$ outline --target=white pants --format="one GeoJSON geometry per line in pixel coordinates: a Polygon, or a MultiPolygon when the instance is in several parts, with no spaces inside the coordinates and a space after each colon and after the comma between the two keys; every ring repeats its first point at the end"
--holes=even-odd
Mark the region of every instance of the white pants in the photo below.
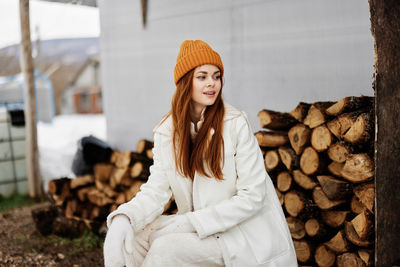
{"type": "Polygon", "coordinates": [[[173,233],[162,236],[154,240],[150,247],[149,238],[152,233],[163,227],[169,216],[161,216],[145,227],[142,231],[135,233],[134,244],[134,251],[131,255],[124,251],[125,261],[127,267],[160,267],[198,266],[211,267],[225,266],[221,249],[218,244],[216,239],[212,236],[202,239],[200,239],[196,233],[173,233]]]}

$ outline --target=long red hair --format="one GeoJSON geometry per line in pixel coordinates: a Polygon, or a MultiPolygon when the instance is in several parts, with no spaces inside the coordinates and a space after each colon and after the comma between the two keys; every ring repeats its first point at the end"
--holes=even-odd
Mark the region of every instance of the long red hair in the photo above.
{"type": "Polygon", "coordinates": [[[215,178],[218,180],[223,180],[222,166],[224,162],[223,120],[225,110],[221,95],[222,91],[222,77],[220,77],[221,81],[221,89],[214,104],[206,107],[204,114],[204,121],[201,127],[198,131],[196,138],[192,141],[190,133],[190,122],[191,124],[190,110],[194,69],[187,73],[178,81],[176,90],[172,100],[172,105],[170,113],[173,121],[173,144],[176,168],[181,175],[185,177],[189,177],[193,180],[196,171],[203,176],[210,178],[215,178]],[[211,129],[214,129],[214,134],[211,133],[211,129]]]}

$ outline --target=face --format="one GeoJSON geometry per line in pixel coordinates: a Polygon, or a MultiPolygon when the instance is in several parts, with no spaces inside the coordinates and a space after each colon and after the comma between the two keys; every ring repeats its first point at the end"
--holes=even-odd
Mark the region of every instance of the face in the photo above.
{"type": "Polygon", "coordinates": [[[192,103],[196,109],[201,109],[201,110],[207,106],[214,104],[221,89],[221,73],[218,67],[214,65],[207,64],[195,68],[194,73],[192,87],[192,103]]]}

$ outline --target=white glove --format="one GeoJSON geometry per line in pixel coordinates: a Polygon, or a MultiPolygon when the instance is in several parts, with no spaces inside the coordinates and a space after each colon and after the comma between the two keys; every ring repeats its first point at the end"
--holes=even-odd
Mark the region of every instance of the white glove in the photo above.
{"type": "Polygon", "coordinates": [[[192,224],[186,215],[171,215],[171,220],[168,225],[167,225],[151,234],[149,239],[150,245],[151,245],[154,240],[161,236],[172,233],[195,233],[196,231],[192,224]]]}
{"type": "Polygon", "coordinates": [[[123,249],[125,249],[127,253],[133,253],[134,237],[134,232],[129,220],[127,216],[121,214],[114,217],[111,224],[106,236],[103,249],[104,255],[104,261],[105,267],[120,267],[125,265],[125,261],[123,249]]]}

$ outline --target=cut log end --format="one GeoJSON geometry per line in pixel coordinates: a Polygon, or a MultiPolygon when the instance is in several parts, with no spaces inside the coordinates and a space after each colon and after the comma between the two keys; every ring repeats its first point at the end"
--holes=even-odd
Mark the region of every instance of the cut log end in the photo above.
{"type": "Polygon", "coordinates": [[[315,261],[319,267],[320,266],[329,267],[334,266],[335,260],[336,260],[336,256],[334,252],[333,252],[328,248],[324,245],[321,245],[316,248],[315,255],[314,254],[315,261]]]}
{"type": "Polygon", "coordinates": [[[314,149],[318,152],[320,152],[324,151],[328,149],[332,142],[332,137],[331,133],[328,128],[324,125],[322,125],[317,127],[312,130],[311,139],[311,144],[314,149]]]}
{"type": "Polygon", "coordinates": [[[354,183],[364,182],[371,179],[374,175],[374,166],[373,162],[369,156],[365,152],[360,154],[355,154],[349,155],[341,172],[341,176],[346,179],[354,183]]]}
{"type": "Polygon", "coordinates": [[[298,124],[290,129],[288,133],[288,137],[290,141],[290,143],[292,147],[296,153],[296,155],[300,155],[303,151],[307,144],[309,143],[310,139],[311,130],[306,126],[303,124],[298,124]]]}
{"type": "Polygon", "coordinates": [[[307,147],[302,154],[300,160],[300,165],[301,169],[306,175],[310,175],[316,173],[319,168],[320,164],[319,157],[318,153],[311,147],[307,147]]]}

